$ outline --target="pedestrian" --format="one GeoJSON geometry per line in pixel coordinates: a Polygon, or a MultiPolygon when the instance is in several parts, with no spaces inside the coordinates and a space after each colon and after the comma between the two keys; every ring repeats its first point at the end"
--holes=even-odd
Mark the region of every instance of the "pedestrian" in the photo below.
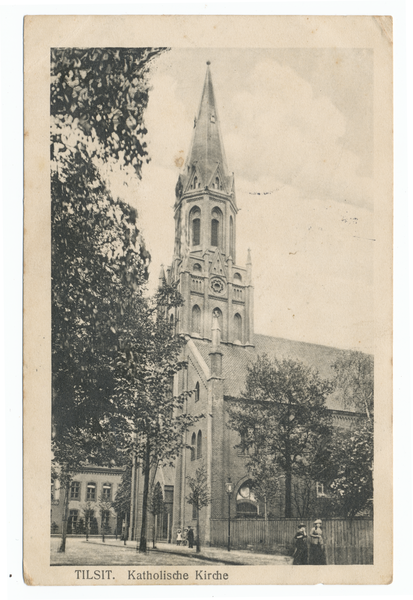
{"type": "Polygon", "coordinates": [[[194,540],[194,532],[191,526],[189,526],[188,531],[188,536],[187,534],[188,540],[189,548],[193,548],[194,540]]]}
{"type": "Polygon", "coordinates": [[[293,565],[301,565],[308,564],[307,536],[304,523],[299,523],[298,530],[294,537],[295,548],[293,556],[293,565]]]}
{"type": "Polygon", "coordinates": [[[182,534],[181,529],[178,529],[177,531],[177,535],[176,542],[178,546],[180,546],[182,541],[182,534]]]}
{"type": "Polygon", "coordinates": [[[187,544],[187,537],[188,529],[186,526],[183,531],[182,538],[183,546],[186,546],[187,544]]]}
{"type": "Polygon", "coordinates": [[[322,521],[318,519],[314,521],[314,525],[310,533],[310,551],[309,564],[314,565],[326,565],[326,558],[322,528],[322,521]]]}

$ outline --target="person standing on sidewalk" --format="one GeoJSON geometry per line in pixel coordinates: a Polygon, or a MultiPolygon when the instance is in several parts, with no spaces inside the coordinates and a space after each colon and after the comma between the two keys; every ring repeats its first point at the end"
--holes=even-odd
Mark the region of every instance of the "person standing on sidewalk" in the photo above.
{"type": "Polygon", "coordinates": [[[306,535],[305,525],[302,523],[300,523],[297,532],[294,537],[295,547],[293,558],[293,565],[303,565],[308,564],[307,533],[306,535]]]}
{"type": "Polygon", "coordinates": [[[180,546],[182,541],[182,536],[181,529],[178,529],[177,531],[177,535],[176,542],[178,546],[180,546]]]}
{"type": "Polygon", "coordinates": [[[187,536],[188,540],[189,548],[193,548],[194,540],[194,532],[191,526],[189,526],[187,536]]]}
{"type": "Polygon", "coordinates": [[[318,519],[314,521],[314,526],[311,531],[310,536],[310,551],[309,564],[314,565],[326,565],[326,558],[322,528],[322,521],[318,519]]]}

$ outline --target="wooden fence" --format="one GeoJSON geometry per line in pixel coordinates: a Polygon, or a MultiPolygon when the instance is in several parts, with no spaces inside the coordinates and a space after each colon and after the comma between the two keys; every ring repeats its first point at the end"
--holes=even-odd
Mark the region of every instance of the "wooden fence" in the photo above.
{"type": "MultiPolygon", "coordinates": [[[[337,519],[323,520],[323,534],[325,545],[327,564],[336,565],[365,564],[373,564],[373,519],[355,519],[351,520],[337,519]]],[[[292,553],[294,545],[293,540],[300,521],[296,519],[260,520],[247,520],[233,519],[231,523],[231,546],[235,548],[244,548],[251,547],[256,550],[279,551],[286,551],[292,553]]],[[[226,546],[228,538],[228,521],[224,519],[211,520],[211,545],[226,546]]],[[[313,525],[312,521],[303,520],[308,535],[313,525]]]]}

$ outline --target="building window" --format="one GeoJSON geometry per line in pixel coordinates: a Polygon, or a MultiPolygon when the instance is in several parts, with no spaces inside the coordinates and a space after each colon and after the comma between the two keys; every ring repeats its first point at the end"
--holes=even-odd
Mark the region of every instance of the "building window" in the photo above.
{"type": "Polygon", "coordinates": [[[91,532],[92,526],[94,526],[95,525],[94,520],[94,511],[92,510],[85,510],[85,526],[87,531],[90,532],[91,532]]]}
{"type": "Polygon", "coordinates": [[[192,434],[191,443],[191,461],[194,461],[196,457],[195,456],[196,437],[196,434],[194,433],[192,434]]]}
{"type": "Polygon", "coordinates": [[[193,207],[190,213],[191,237],[191,242],[192,246],[200,245],[201,218],[201,213],[199,207],[193,207]]]}
{"type": "Polygon", "coordinates": [[[200,306],[194,305],[192,309],[192,322],[191,331],[194,333],[200,334],[201,330],[201,311],[199,307],[200,306]]]}
{"type": "Polygon", "coordinates": [[[223,318],[222,311],[217,307],[213,310],[212,314],[213,318],[215,315],[218,319],[218,320],[219,327],[221,331],[221,335],[222,337],[223,325],[223,318]]]}
{"type": "Polygon", "coordinates": [[[216,207],[212,210],[211,219],[211,246],[218,247],[222,247],[222,219],[223,219],[221,210],[216,207]]]}
{"type": "Polygon", "coordinates": [[[325,491],[324,484],[320,482],[316,482],[316,495],[318,498],[321,497],[325,497],[326,495],[325,491]]]}
{"type": "Polygon", "coordinates": [[[242,319],[241,317],[238,313],[234,315],[234,337],[235,341],[238,341],[242,343],[242,319]]]}
{"type": "Polygon", "coordinates": [[[200,389],[199,382],[197,382],[195,388],[195,394],[194,396],[195,402],[198,402],[200,397],[200,389]]]}
{"type": "Polygon", "coordinates": [[[69,512],[68,522],[67,527],[67,532],[70,533],[76,533],[77,529],[78,521],[78,510],[72,509],[69,512]]]}
{"type": "Polygon", "coordinates": [[[74,481],[71,484],[70,495],[70,499],[73,500],[80,500],[80,482],[74,481]]]}
{"type": "Polygon", "coordinates": [[[193,182],[193,188],[196,189],[198,184],[198,180],[197,176],[195,176],[193,182]]]}
{"type": "Polygon", "coordinates": [[[240,274],[239,273],[235,273],[233,279],[237,282],[241,282],[242,280],[242,278],[240,274]]]}
{"type": "Polygon", "coordinates": [[[200,431],[198,432],[197,441],[197,459],[201,458],[202,456],[202,432],[200,431]]]}
{"type": "Polygon", "coordinates": [[[111,484],[107,484],[107,483],[102,485],[102,499],[105,501],[111,501],[111,491],[112,487],[111,484]]]}
{"type": "Polygon", "coordinates": [[[219,179],[217,176],[215,179],[215,185],[216,189],[219,189],[220,183],[219,184],[219,179]]]}
{"type": "Polygon", "coordinates": [[[211,246],[215,246],[214,247],[218,246],[219,226],[219,221],[216,219],[212,219],[211,226],[211,246]]]}
{"type": "Polygon", "coordinates": [[[197,218],[192,221],[193,232],[193,245],[195,246],[200,244],[200,220],[201,219],[197,218]]]}
{"type": "Polygon", "coordinates": [[[87,486],[87,493],[86,500],[89,501],[95,501],[96,499],[96,484],[94,483],[88,483],[87,486]]]}
{"type": "Polygon", "coordinates": [[[196,272],[201,272],[202,270],[202,268],[200,264],[199,263],[195,263],[193,266],[193,271],[196,272]]]}
{"type": "Polygon", "coordinates": [[[103,510],[102,513],[102,528],[104,533],[108,533],[109,528],[110,512],[109,510],[103,510]]]}

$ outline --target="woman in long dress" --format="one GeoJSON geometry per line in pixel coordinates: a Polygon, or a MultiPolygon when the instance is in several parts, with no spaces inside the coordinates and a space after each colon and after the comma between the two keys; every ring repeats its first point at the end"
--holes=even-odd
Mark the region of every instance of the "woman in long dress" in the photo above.
{"type": "Polygon", "coordinates": [[[322,529],[322,521],[318,519],[314,521],[314,525],[310,533],[310,549],[309,564],[314,565],[326,565],[326,558],[324,545],[324,541],[322,529]]]}
{"type": "Polygon", "coordinates": [[[294,537],[295,547],[293,565],[301,565],[308,564],[307,533],[306,535],[305,525],[302,523],[300,523],[297,532],[294,537]]]}

